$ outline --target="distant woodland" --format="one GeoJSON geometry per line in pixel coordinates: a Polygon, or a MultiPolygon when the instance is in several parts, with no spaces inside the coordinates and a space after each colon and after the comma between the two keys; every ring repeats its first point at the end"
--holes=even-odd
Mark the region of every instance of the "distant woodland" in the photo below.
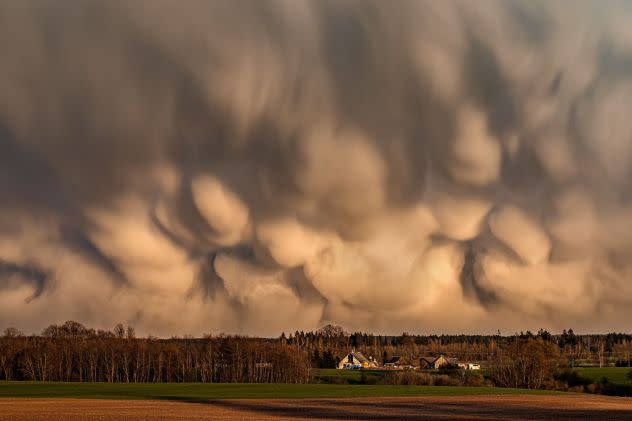
{"type": "Polygon", "coordinates": [[[545,331],[520,333],[512,336],[490,335],[415,335],[383,336],[364,333],[346,333],[339,327],[329,325],[315,332],[296,332],[276,338],[258,338],[228,335],[207,336],[202,338],[176,337],[166,339],[137,337],[133,328],[119,325],[112,330],[94,330],[72,320],[60,325],[50,325],[38,335],[27,336],[15,329],[8,327],[0,338],[0,380],[17,380],[97,382],[211,382],[304,383],[312,381],[312,368],[333,368],[352,348],[383,362],[395,355],[414,357],[440,354],[463,361],[481,363],[496,384],[502,386],[542,388],[557,369],[579,365],[609,365],[630,366],[632,362],[632,335],[614,333],[601,335],[577,335],[571,329],[555,335],[545,331]]]}

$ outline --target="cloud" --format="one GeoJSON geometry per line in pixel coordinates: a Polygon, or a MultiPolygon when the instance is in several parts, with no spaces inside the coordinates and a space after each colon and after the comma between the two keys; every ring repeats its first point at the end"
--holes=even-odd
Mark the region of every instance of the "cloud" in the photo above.
{"type": "Polygon", "coordinates": [[[632,80],[632,6],[624,0],[597,6],[593,2],[434,1],[348,1],[240,0],[229,3],[151,1],[141,3],[26,1],[0,4],[0,272],[0,325],[12,325],[28,331],[70,318],[105,328],[119,321],[135,324],[138,332],[165,335],[227,331],[276,336],[281,330],[312,329],[330,321],[354,329],[382,331],[484,331],[548,328],[623,330],[630,313],[630,260],[632,125],[629,115],[632,80]]]}

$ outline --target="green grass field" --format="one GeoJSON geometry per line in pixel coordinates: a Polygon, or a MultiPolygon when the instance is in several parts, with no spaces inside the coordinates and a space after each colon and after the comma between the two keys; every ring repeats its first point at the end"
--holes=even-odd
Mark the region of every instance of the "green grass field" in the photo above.
{"type": "Polygon", "coordinates": [[[352,384],[369,383],[373,382],[376,383],[391,372],[383,370],[349,370],[327,369],[316,369],[313,374],[315,383],[347,383],[352,384]]]}
{"type": "Polygon", "coordinates": [[[574,369],[582,375],[596,382],[600,382],[602,378],[607,377],[610,383],[631,385],[632,381],[626,377],[628,372],[630,372],[632,369],[627,367],[605,367],[601,368],[597,367],[581,367],[574,369]]]}
{"type": "Polygon", "coordinates": [[[338,376],[336,377],[350,378],[360,378],[363,372],[367,375],[378,375],[382,376],[390,372],[386,370],[350,370],[328,369],[315,369],[313,373],[317,376],[329,377],[338,376]]]}
{"type": "Polygon", "coordinates": [[[26,382],[5,382],[0,382],[0,397],[58,397],[112,399],[149,399],[194,401],[199,400],[253,398],[310,398],[395,396],[480,395],[558,394],[559,392],[483,387],[409,386],[357,385],[311,384],[219,384],[197,383],[151,383],[141,384],[26,382]]]}

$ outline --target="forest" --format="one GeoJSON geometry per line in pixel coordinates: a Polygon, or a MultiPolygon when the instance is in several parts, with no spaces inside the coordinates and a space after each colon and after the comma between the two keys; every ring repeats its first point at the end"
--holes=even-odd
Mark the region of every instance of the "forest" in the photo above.
{"type": "Polygon", "coordinates": [[[293,345],[282,345],[275,341],[233,336],[224,336],[201,338],[190,337],[165,339],[151,338],[137,338],[133,328],[119,325],[112,331],[89,329],[76,322],[70,321],[59,326],[51,325],[37,336],[24,336],[14,329],[7,329],[0,341],[0,379],[9,380],[100,382],[177,382],[248,383],[306,383],[309,377],[309,366],[305,364],[304,356],[293,345]]]}
{"type": "Polygon", "coordinates": [[[72,320],[59,325],[51,325],[36,335],[26,335],[14,328],[6,328],[0,338],[0,380],[100,382],[192,382],[225,383],[309,383],[312,379],[312,368],[333,368],[350,350],[355,349],[382,362],[395,355],[416,357],[441,354],[463,361],[477,361],[493,373],[497,385],[516,387],[542,388],[544,380],[551,379],[555,369],[580,365],[603,366],[607,365],[630,366],[632,362],[632,336],[627,334],[577,335],[570,329],[555,335],[546,331],[519,333],[511,336],[491,335],[416,335],[406,334],[390,336],[345,332],[341,327],[328,325],[314,332],[296,332],[275,338],[261,338],[232,335],[207,335],[198,339],[188,336],[171,338],[137,337],[133,327],[120,324],[111,330],[95,330],[72,320]],[[526,383],[520,370],[527,370],[531,376],[526,383]]]}

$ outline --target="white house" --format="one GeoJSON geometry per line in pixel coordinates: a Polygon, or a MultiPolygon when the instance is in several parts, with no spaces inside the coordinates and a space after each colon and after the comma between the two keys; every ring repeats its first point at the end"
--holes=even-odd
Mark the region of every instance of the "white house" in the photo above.
{"type": "Polygon", "coordinates": [[[361,352],[357,352],[354,350],[343,358],[338,365],[338,369],[354,369],[369,368],[373,368],[377,367],[377,363],[375,361],[372,357],[366,358],[361,352]]]}

